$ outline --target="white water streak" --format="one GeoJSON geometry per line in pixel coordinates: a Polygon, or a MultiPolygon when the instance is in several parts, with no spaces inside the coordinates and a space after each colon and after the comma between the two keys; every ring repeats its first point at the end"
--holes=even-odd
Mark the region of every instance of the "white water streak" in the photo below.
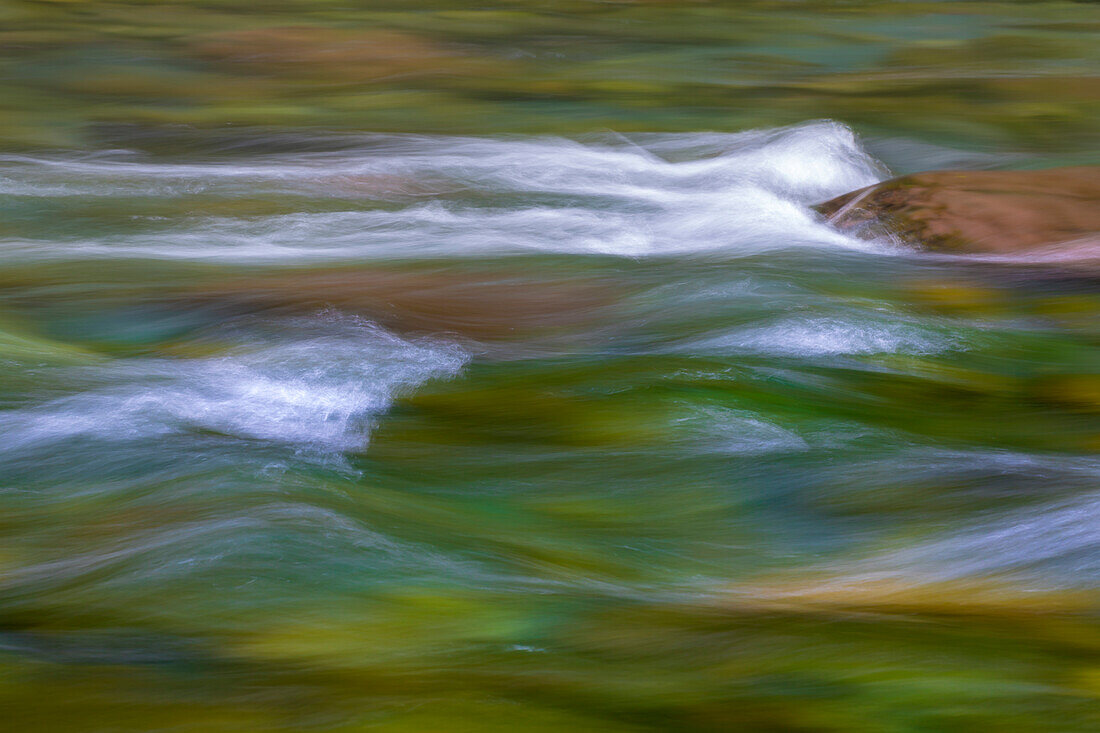
{"type": "Polygon", "coordinates": [[[23,259],[140,257],[247,262],[516,254],[525,252],[588,253],[635,257],[706,252],[736,256],[787,247],[877,247],[831,230],[808,208],[810,204],[878,181],[885,171],[862,150],[851,130],[837,123],[823,122],[782,129],[731,134],[708,133],[647,135],[588,143],[560,138],[483,138],[383,136],[361,151],[273,156],[224,162],[179,164],[145,161],[134,156],[81,158],[0,156],[0,192],[13,196],[118,198],[120,207],[140,198],[267,196],[299,197],[302,209],[270,216],[206,216],[199,205],[168,223],[150,215],[147,228],[107,237],[90,236],[76,223],[46,240],[14,235],[0,241],[0,256],[23,259]],[[309,211],[309,200],[343,201],[343,211],[309,211]]]}

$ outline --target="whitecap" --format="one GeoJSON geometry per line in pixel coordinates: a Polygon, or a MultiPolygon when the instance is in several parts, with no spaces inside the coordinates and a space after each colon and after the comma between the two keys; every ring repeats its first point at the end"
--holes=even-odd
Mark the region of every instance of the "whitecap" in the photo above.
{"type": "Polygon", "coordinates": [[[109,238],[87,237],[87,222],[58,218],[48,238],[13,235],[0,242],[0,254],[27,259],[139,257],[243,262],[331,259],[367,259],[543,253],[595,254],[634,257],[704,253],[740,256],[778,248],[837,247],[877,251],[882,247],[834,231],[809,209],[809,204],[876,182],[888,173],[862,150],[851,129],[829,121],[787,128],[739,133],[664,134],[581,141],[554,137],[471,137],[383,136],[364,149],[181,164],[125,156],[85,158],[0,156],[3,190],[10,194],[118,197],[135,214],[134,227],[145,221],[152,229],[117,233],[109,238]],[[151,197],[293,195],[302,199],[302,210],[272,216],[236,217],[191,215],[143,221],[140,200],[151,197]],[[343,210],[309,211],[309,200],[340,201],[343,210]]]}
{"type": "Polygon", "coordinates": [[[454,377],[468,360],[468,354],[456,345],[439,340],[406,340],[365,321],[331,315],[315,320],[285,324],[280,340],[253,340],[215,357],[189,360],[133,359],[91,369],[105,385],[38,405],[0,413],[0,431],[6,436],[1,450],[8,453],[38,448],[77,438],[116,443],[186,432],[203,431],[324,451],[342,451],[365,447],[375,419],[389,408],[395,397],[431,379],[454,377]]]}
{"type": "Polygon", "coordinates": [[[678,345],[673,350],[700,353],[743,354],[807,357],[886,354],[890,353],[919,354],[936,353],[963,347],[956,339],[938,334],[925,327],[899,320],[894,321],[807,315],[803,316],[785,316],[678,345]]]}

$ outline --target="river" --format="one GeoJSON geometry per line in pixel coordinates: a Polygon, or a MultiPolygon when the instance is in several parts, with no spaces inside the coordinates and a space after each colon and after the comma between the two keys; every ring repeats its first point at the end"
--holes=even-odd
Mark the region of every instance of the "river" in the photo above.
{"type": "MultiPolygon", "coordinates": [[[[1018,91],[1016,116],[953,117],[954,103],[902,122],[866,123],[870,105],[844,119],[805,114],[773,88],[716,131],[706,100],[662,125],[660,110],[594,112],[595,100],[520,111],[472,93],[490,117],[486,131],[417,97],[395,113],[424,123],[407,132],[368,114],[353,130],[332,108],[317,117],[326,129],[279,124],[207,129],[186,114],[143,129],[91,121],[106,94],[121,106],[107,117],[145,114],[153,103],[117,91],[77,93],[45,128],[10,118],[0,156],[0,701],[19,731],[1092,731],[1100,723],[1100,303],[1095,277],[1047,263],[932,254],[832,230],[812,205],[903,172],[928,168],[1024,168],[1092,160],[1094,127],[1064,106],[1060,140],[1025,134],[1035,91],[1018,91]]],[[[990,37],[993,11],[873,22],[923,48],[990,37]]],[[[783,41],[838,75],[878,64],[886,41],[834,34],[825,51],[805,40],[783,41]]],[[[1060,65],[1081,78],[1080,4],[1053,5],[1046,29],[1026,30],[1049,40],[1063,33],[1070,62],[1048,47],[1027,69],[1053,74],[1060,65]]],[[[717,57],[692,50],[691,34],[668,59],[647,46],[648,83],[683,91],[717,57]]],[[[786,9],[758,7],[740,47],[762,59],[786,9]]],[[[562,42],[564,51],[591,55],[599,37],[612,45],[599,70],[643,42],[614,29],[562,42]]],[[[554,56],[524,26],[493,48],[554,56]]],[[[80,47],[96,64],[137,65],[131,38],[104,58],[80,47]]],[[[492,44],[453,9],[454,42],[492,44]]],[[[708,38],[706,5],[686,27],[708,38]]],[[[1013,27],[1030,29],[1041,20],[1003,12],[1013,27]]],[[[387,10],[403,31],[415,17],[387,10]]]]}

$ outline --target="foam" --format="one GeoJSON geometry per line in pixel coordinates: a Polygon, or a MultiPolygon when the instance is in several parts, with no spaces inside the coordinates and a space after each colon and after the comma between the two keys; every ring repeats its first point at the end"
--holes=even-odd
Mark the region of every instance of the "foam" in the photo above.
{"type": "Polygon", "coordinates": [[[186,360],[138,359],[94,369],[107,384],[31,407],[0,413],[0,430],[5,436],[3,452],[20,452],[78,438],[114,443],[187,432],[204,431],[322,451],[343,451],[366,447],[374,420],[389,408],[395,396],[433,378],[451,377],[459,372],[469,357],[460,347],[442,341],[405,340],[367,322],[336,315],[285,324],[281,342],[253,340],[218,357],[186,360]]]}
{"type": "MultiPolygon", "coordinates": [[[[15,237],[0,241],[0,256],[39,259],[137,257],[245,262],[324,259],[365,259],[539,253],[593,254],[642,257],[702,252],[739,256],[778,248],[809,247],[872,249],[879,246],[832,231],[808,208],[809,204],[879,181],[886,171],[861,149],[850,129],[830,121],[787,128],[732,134],[664,134],[579,141],[561,138],[380,136],[366,149],[183,164],[148,161],[135,156],[63,157],[0,156],[0,182],[8,195],[136,198],[204,196],[288,196],[348,202],[346,210],[321,212],[304,210],[268,217],[181,216],[155,222],[154,230],[101,238],[87,237],[86,222],[57,222],[60,232],[46,240],[15,237]]],[[[139,213],[141,205],[118,202],[139,213]]]]}
{"type": "Polygon", "coordinates": [[[673,350],[678,351],[686,349],[698,353],[768,355],[790,357],[814,357],[848,355],[868,355],[893,353],[916,354],[935,353],[962,348],[957,339],[938,334],[926,327],[896,319],[873,320],[855,315],[840,317],[808,315],[781,316],[757,325],[747,326],[679,345],[673,350]]]}

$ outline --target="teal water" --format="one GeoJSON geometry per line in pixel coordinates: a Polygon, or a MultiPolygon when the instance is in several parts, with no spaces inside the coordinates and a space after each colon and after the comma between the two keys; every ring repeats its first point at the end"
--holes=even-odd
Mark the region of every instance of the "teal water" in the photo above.
{"type": "Polygon", "coordinates": [[[51,731],[1090,731],[1099,725],[1100,302],[1094,271],[1024,259],[948,257],[835,232],[810,207],[895,174],[933,168],[1026,168],[1096,161],[1096,8],[1088,3],[487,3],[475,9],[439,3],[173,6],[74,2],[0,5],[0,396],[0,706],[15,731],[51,731]]]}

